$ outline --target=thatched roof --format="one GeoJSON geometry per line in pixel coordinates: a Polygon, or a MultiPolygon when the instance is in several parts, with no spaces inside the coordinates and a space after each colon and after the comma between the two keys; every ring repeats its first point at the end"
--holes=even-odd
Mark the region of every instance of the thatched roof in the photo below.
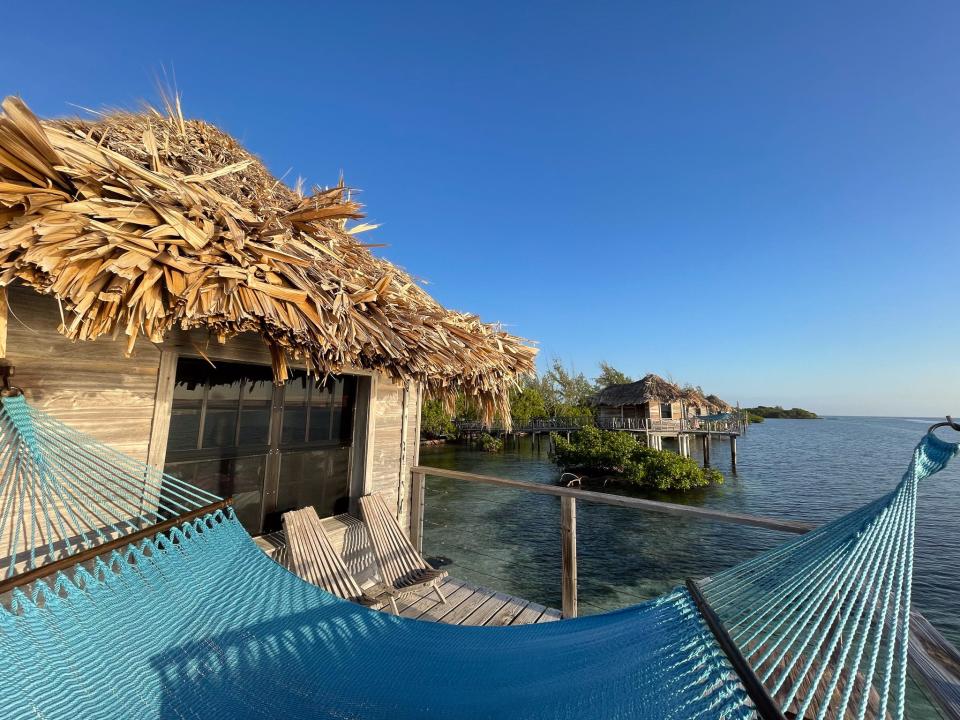
{"type": "Polygon", "coordinates": [[[711,409],[716,412],[727,412],[733,409],[733,406],[723,400],[716,395],[712,394],[706,396],[706,400],[710,405],[711,409]]]}
{"type": "Polygon", "coordinates": [[[684,402],[689,406],[694,407],[708,408],[710,403],[699,388],[688,386],[682,389],[684,402]]]}
{"type": "Polygon", "coordinates": [[[596,394],[591,400],[591,404],[598,405],[616,406],[625,405],[639,405],[649,401],[669,402],[684,399],[685,395],[684,391],[677,385],[651,373],[647,375],[640,380],[632,383],[611,385],[596,394]]]}
{"type": "Polygon", "coordinates": [[[61,333],[80,341],[124,335],[130,352],[139,336],[159,343],[174,329],[204,328],[221,341],[243,332],[258,333],[271,350],[276,380],[286,379],[288,359],[304,362],[317,375],[359,366],[426,383],[431,391],[449,397],[458,390],[477,398],[489,419],[496,411],[509,418],[508,389],[518,376],[534,372],[535,348],[472,315],[444,309],[405,272],[372,254],[355,236],[370,225],[346,226],[363,214],[343,185],[305,195],[286,186],[231,137],[204,121],[183,119],[178,104],[166,112],[111,113],[92,121],[73,119],[39,121],[18,98],[6,98],[0,116],[0,286],[18,281],[61,300],[66,314],[61,333]]]}

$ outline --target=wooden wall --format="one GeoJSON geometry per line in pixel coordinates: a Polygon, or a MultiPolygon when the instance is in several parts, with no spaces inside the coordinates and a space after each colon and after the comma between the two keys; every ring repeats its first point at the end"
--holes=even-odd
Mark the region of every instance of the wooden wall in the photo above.
{"type": "Polygon", "coordinates": [[[419,392],[417,384],[396,382],[381,376],[375,384],[374,393],[374,447],[372,456],[369,491],[381,493],[389,507],[395,508],[401,527],[407,527],[409,515],[410,485],[410,469],[414,464],[419,444],[419,392]]]}
{"type": "Polygon", "coordinates": [[[610,419],[635,419],[647,417],[646,406],[626,405],[622,409],[622,415],[620,406],[600,406],[598,409],[598,419],[602,421],[610,419]]]}
{"type": "Polygon", "coordinates": [[[60,314],[57,301],[24,288],[14,287],[9,290],[10,313],[8,320],[7,358],[15,365],[14,384],[22,388],[27,398],[36,406],[75,428],[141,460],[146,461],[156,392],[160,353],[154,345],[145,340],[138,342],[132,358],[124,357],[124,342],[102,341],[73,343],[59,334],[60,314]]]}

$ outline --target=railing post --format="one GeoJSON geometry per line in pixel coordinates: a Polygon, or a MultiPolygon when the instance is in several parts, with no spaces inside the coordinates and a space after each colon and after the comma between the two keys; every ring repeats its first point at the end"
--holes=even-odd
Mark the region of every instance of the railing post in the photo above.
{"type": "Polygon", "coordinates": [[[411,542],[418,552],[422,552],[425,496],[425,474],[418,472],[412,472],[410,518],[410,528],[409,532],[411,542]]]}
{"type": "Polygon", "coordinates": [[[576,501],[574,497],[562,496],[561,502],[562,584],[562,616],[566,619],[577,617],[578,612],[577,603],[577,551],[576,528],[576,501]]]}

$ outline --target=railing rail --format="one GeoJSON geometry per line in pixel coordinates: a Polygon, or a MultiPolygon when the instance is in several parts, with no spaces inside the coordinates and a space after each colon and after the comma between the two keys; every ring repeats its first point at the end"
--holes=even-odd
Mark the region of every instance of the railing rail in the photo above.
{"type": "MultiPolygon", "coordinates": [[[[606,493],[418,465],[412,468],[412,497],[410,517],[410,536],[417,550],[422,550],[423,526],[425,511],[425,484],[427,475],[521,490],[537,494],[556,496],[561,500],[560,526],[562,578],[561,583],[562,613],[565,618],[576,617],[578,611],[577,588],[576,500],[634,509],[763,528],[797,534],[803,534],[817,527],[809,523],[629,497],[606,493]]],[[[960,652],[932,627],[915,608],[911,613],[917,622],[917,631],[909,646],[910,669],[928,690],[928,697],[949,720],[960,720],[960,652]]]]}
{"type": "Polygon", "coordinates": [[[646,499],[560,486],[550,485],[426,466],[416,466],[412,468],[414,493],[417,494],[416,486],[428,475],[523,490],[533,493],[578,499],[589,502],[710,520],[717,520],[742,525],[746,525],[799,534],[807,532],[816,526],[804,522],[780,519],[646,499]]]}

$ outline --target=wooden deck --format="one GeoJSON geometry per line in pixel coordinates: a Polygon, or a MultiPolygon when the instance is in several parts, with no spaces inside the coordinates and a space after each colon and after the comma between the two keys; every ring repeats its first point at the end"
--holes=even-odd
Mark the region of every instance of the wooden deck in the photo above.
{"type": "Polygon", "coordinates": [[[911,611],[911,633],[909,643],[909,655],[910,667],[925,685],[935,700],[944,717],[953,720],[960,720],[960,652],[917,611],[911,611]]]}
{"type": "Polygon", "coordinates": [[[457,579],[448,577],[439,587],[447,600],[446,604],[441,604],[429,587],[398,600],[398,609],[401,616],[426,621],[459,625],[482,626],[502,626],[550,622],[561,619],[560,611],[532,602],[457,579]]]}
{"type": "MultiPolygon", "coordinates": [[[[401,616],[432,622],[460,625],[483,626],[502,626],[550,622],[561,619],[561,611],[462,580],[448,577],[438,586],[448,602],[441,604],[430,586],[418,589],[397,600],[398,610],[401,616]]],[[[347,514],[326,519],[332,533],[337,533],[337,527],[346,528],[342,542],[348,566],[361,576],[370,577],[369,569],[365,567],[372,560],[363,544],[366,539],[351,532],[364,527],[360,521],[347,514]]],[[[282,531],[254,538],[257,545],[276,562],[287,567],[288,559],[285,538],[282,531]]]]}

